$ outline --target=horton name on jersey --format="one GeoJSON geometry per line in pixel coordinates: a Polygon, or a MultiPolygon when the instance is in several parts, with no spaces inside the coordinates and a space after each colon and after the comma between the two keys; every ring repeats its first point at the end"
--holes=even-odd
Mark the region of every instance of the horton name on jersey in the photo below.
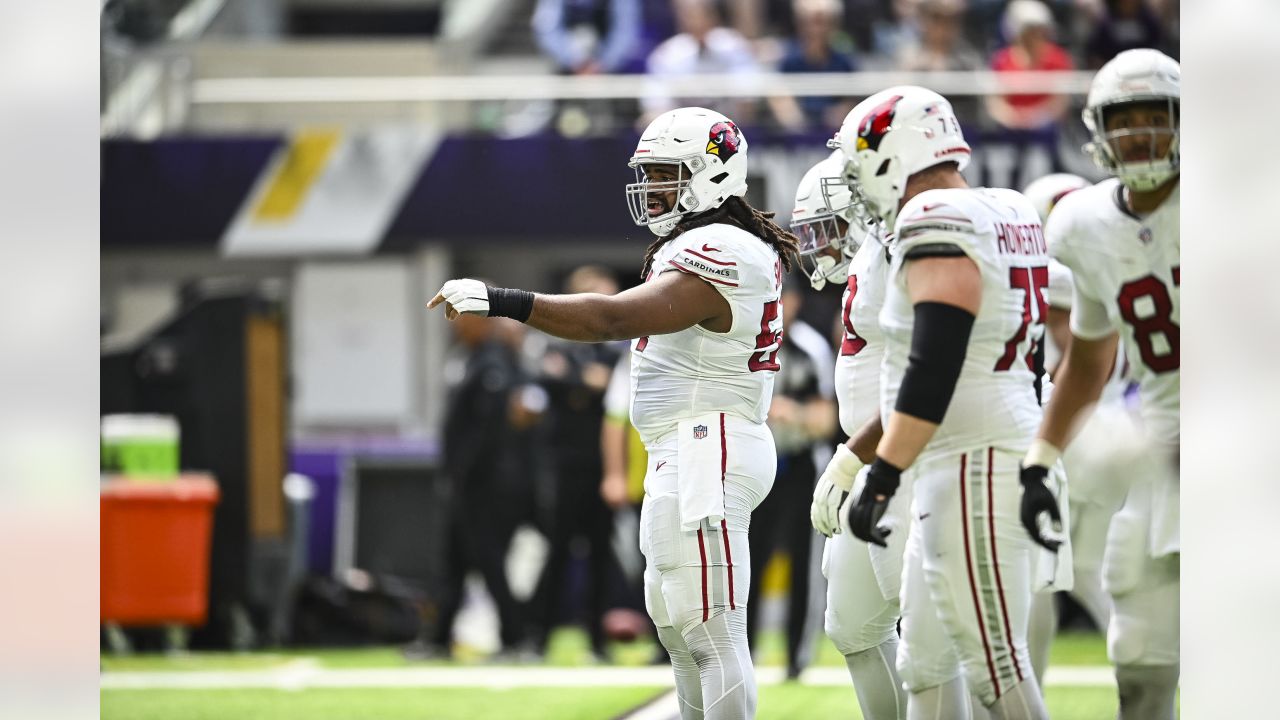
{"type": "Polygon", "coordinates": [[[1002,254],[1031,255],[1048,254],[1047,246],[1040,223],[1015,224],[1003,223],[995,223],[998,249],[1002,254]]]}

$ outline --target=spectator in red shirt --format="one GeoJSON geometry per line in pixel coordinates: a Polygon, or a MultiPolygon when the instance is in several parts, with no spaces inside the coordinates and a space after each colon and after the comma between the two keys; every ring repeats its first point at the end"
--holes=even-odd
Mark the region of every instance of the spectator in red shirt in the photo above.
{"type": "MultiPolygon", "coordinates": [[[[1007,7],[1003,19],[1004,34],[1010,41],[1010,45],[996,52],[991,61],[991,68],[998,72],[1043,71],[1074,70],[1074,64],[1068,52],[1054,42],[1054,20],[1049,8],[1037,0],[1012,0],[1007,7]]],[[[1020,130],[1034,130],[1057,124],[1067,109],[1069,98],[1065,95],[1037,94],[989,95],[986,106],[993,119],[1006,128],[1020,130]]]]}

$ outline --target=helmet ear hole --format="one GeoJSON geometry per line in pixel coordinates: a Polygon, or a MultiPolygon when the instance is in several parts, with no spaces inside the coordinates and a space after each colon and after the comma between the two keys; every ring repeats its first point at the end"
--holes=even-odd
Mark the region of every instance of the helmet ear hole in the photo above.
{"type": "Polygon", "coordinates": [[[882,176],[888,173],[891,162],[891,159],[886,158],[879,167],[876,172],[876,177],[882,176]]]}
{"type": "Polygon", "coordinates": [[[725,180],[728,176],[728,172],[722,172],[710,178],[710,182],[715,184],[719,184],[725,180]]]}

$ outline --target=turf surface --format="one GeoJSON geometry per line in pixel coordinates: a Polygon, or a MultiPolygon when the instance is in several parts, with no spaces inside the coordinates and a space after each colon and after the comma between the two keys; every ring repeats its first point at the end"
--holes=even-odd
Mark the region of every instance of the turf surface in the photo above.
{"type": "MultiPolygon", "coordinates": [[[[525,688],[508,690],[434,688],[412,689],[310,689],[300,692],[276,690],[110,690],[102,692],[101,720],[234,720],[263,718],[273,720],[336,720],[350,718],[375,718],[382,720],[508,720],[513,718],[575,720],[605,720],[616,717],[664,691],[658,688],[590,688],[562,689],[525,688]]],[[[820,687],[786,684],[760,688],[757,720],[790,720],[800,718],[861,718],[852,688],[820,687]]],[[[1056,688],[1047,691],[1048,711],[1055,720],[1096,720],[1115,716],[1116,703],[1113,691],[1107,688],[1056,688]]]]}
{"type": "Polygon", "coordinates": [[[509,720],[517,718],[555,718],[565,720],[598,720],[613,718],[663,692],[661,688],[524,688],[508,691],[465,688],[377,689],[362,688],[350,689],[314,688],[299,692],[276,690],[110,690],[101,692],[100,717],[104,720],[334,720],[371,718],[381,720],[509,720]]]}
{"type": "MultiPolygon", "coordinates": [[[[101,694],[102,720],[336,720],[350,718],[376,718],[380,720],[447,720],[532,719],[605,720],[616,717],[664,691],[660,688],[626,687],[494,689],[466,688],[311,688],[301,691],[262,689],[210,690],[104,690],[101,694]]],[[[484,657],[461,650],[457,662],[409,662],[393,647],[347,649],[297,649],[250,653],[202,652],[173,655],[153,654],[102,657],[103,672],[123,671],[264,670],[304,658],[326,669],[484,665],[484,657]]],[[[814,687],[791,683],[760,687],[758,720],[790,720],[794,718],[860,718],[852,687],[814,687]]],[[[1054,720],[1093,720],[1115,716],[1115,691],[1108,687],[1049,687],[1045,695],[1054,720]]],[[[1061,634],[1052,648],[1053,665],[1106,665],[1105,641],[1099,634],[1061,634]]],[[[564,629],[553,636],[546,664],[578,668],[588,663],[586,636],[577,630],[564,629]]],[[[782,636],[775,632],[762,635],[757,652],[758,666],[781,666],[784,654],[782,636]]],[[[615,664],[643,666],[656,646],[641,642],[613,647],[615,664]]],[[[840,667],[844,662],[829,642],[819,642],[815,666],[840,667]]]]}
{"type": "MultiPolygon", "coordinates": [[[[202,652],[175,654],[102,655],[103,671],[261,670],[280,666],[300,658],[307,658],[326,668],[376,668],[473,665],[484,665],[485,657],[460,648],[457,661],[407,661],[395,646],[343,649],[322,649],[306,648],[254,653],[202,652]]],[[[1052,648],[1051,665],[1107,665],[1104,637],[1093,633],[1065,633],[1058,636],[1052,648]]],[[[545,664],[554,666],[579,667],[589,663],[587,635],[579,630],[565,627],[552,635],[545,664]]],[[[651,642],[637,642],[629,644],[615,644],[612,649],[614,663],[620,665],[645,665],[653,656],[657,646],[651,642]]],[[[780,666],[784,664],[784,644],[781,632],[764,632],[761,636],[756,652],[757,666],[780,666]]],[[[844,667],[843,658],[828,640],[820,638],[813,666],[844,667]]]]}

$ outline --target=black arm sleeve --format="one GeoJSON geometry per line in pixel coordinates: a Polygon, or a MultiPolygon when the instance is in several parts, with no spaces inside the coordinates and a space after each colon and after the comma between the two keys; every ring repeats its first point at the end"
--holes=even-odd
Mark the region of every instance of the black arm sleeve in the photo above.
{"type": "Polygon", "coordinates": [[[914,323],[909,363],[901,384],[894,410],[940,425],[949,405],[965,359],[969,339],[975,318],[973,314],[956,306],[937,302],[921,302],[914,305],[914,323]]]}
{"type": "Polygon", "coordinates": [[[933,257],[965,257],[965,251],[958,245],[947,242],[935,242],[918,244],[908,249],[904,257],[911,260],[933,257]]]}

